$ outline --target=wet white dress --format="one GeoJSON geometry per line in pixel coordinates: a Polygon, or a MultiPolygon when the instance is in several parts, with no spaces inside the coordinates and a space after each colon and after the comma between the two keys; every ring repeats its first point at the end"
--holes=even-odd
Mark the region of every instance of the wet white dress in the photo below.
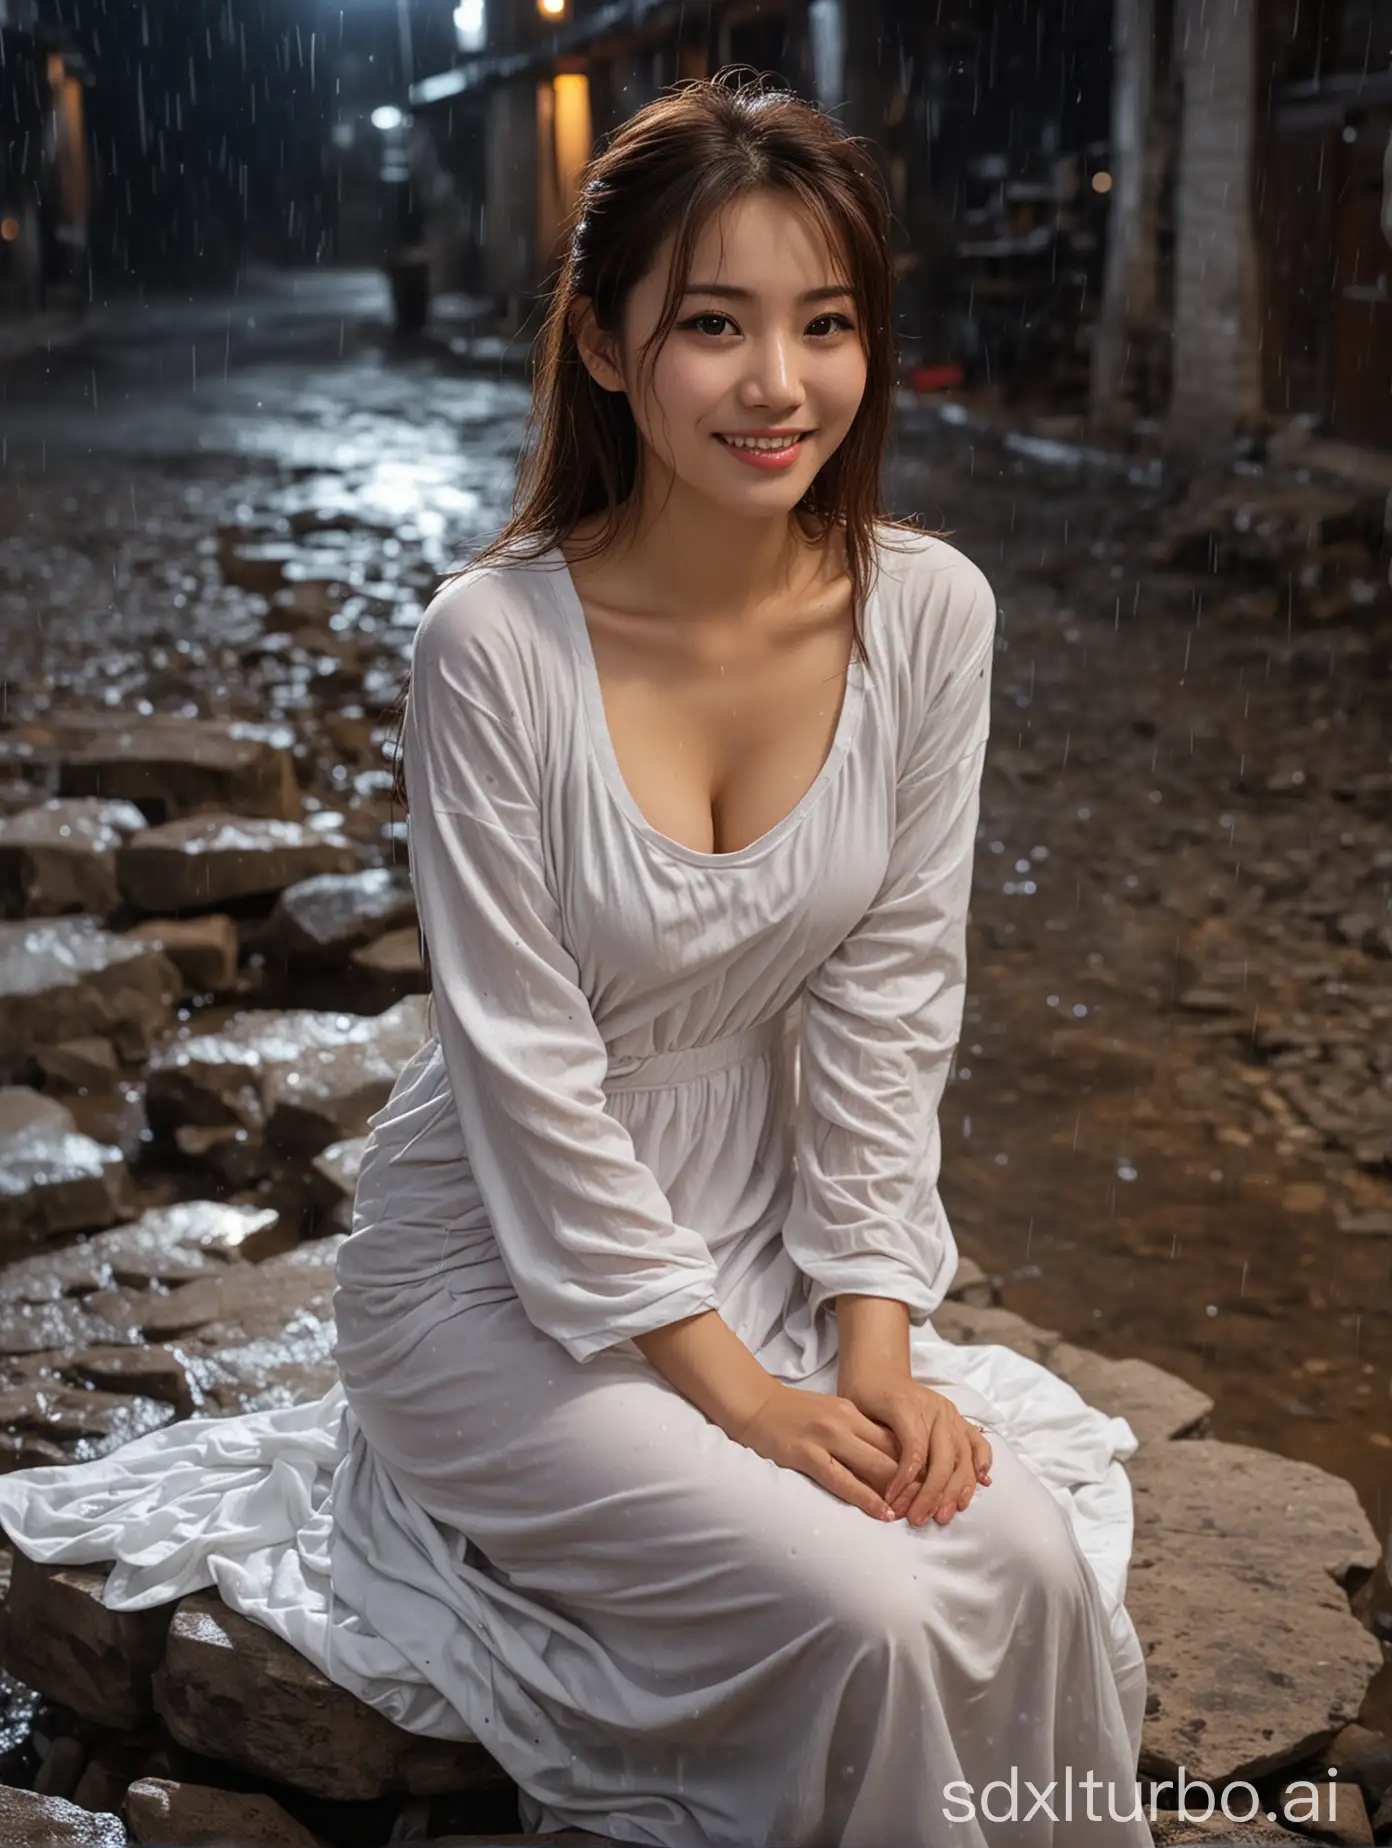
{"type": "Polygon", "coordinates": [[[1132,1538],[1131,1427],[1005,1347],[951,1345],[931,1325],[958,1263],[940,1194],[938,1109],[963,1017],[965,939],[997,617],[988,581],[958,550],[927,535],[883,532],[863,629],[870,665],[852,662],[830,756],[800,802],[764,836],[733,854],[699,853],[652,828],[622,782],[581,604],[558,548],[534,562],[474,568],[439,592],[418,630],[405,738],[412,872],[433,966],[433,1030],[374,1121],[334,1296],[341,1384],[314,1406],[171,1426],[90,1465],[34,1470],[0,1481],[0,1520],[25,1552],[45,1560],[116,1559],[107,1602],[148,1605],[210,1583],[405,1728],[483,1741],[519,1785],[527,1830],[575,1826],[662,1848],[938,1848],[1146,1848],[1150,1831],[1131,1811],[1145,1695],[1145,1662],[1123,1601],[1132,1538]],[[717,1308],[774,1377],[815,1391],[835,1391],[837,1294],[880,1294],[910,1305],[913,1372],[987,1427],[995,1480],[946,1526],[882,1523],[731,1439],[665,1381],[631,1337],[705,1309],[717,1308]]]}

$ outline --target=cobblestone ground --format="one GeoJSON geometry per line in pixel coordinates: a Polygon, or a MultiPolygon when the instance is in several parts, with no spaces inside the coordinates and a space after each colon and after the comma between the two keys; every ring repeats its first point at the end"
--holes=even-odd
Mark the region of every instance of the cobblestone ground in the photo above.
{"type": "MultiPolygon", "coordinates": [[[[1201,485],[1192,503],[1102,467],[1053,465],[921,410],[904,411],[891,476],[892,508],[950,533],[996,583],[1002,623],[972,922],[970,1002],[957,1067],[944,1104],[944,1193],[962,1247],[1000,1278],[1006,1305],[1110,1356],[1140,1355],[1188,1378],[1215,1397],[1214,1434],[1319,1463],[1351,1479],[1380,1533],[1392,1512],[1392,955],[1388,576],[1352,495],[1254,472],[1201,485]]],[[[358,833],[392,828],[383,751],[413,622],[440,575],[505,517],[527,401],[522,379],[462,371],[443,342],[394,349],[372,279],[267,279],[238,301],[122,311],[86,344],[9,369],[0,380],[0,642],[5,672],[3,749],[20,750],[26,724],[63,705],[281,720],[297,735],[300,778],[319,806],[346,813],[358,833]],[[354,679],[334,656],[265,639],[311,618],[366,652],[367,673],[354,679]]]]}

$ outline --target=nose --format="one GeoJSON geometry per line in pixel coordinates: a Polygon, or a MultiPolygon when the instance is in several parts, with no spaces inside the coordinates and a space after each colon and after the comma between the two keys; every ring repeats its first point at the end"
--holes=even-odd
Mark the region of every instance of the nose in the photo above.
{"type": "Polygon", "coordinates": [[[743,402],[750,406],[776,406],[790,410],[802,402],[804,395],[801,387],[795,337],[780,329],[771,329],[761,337],[751,340],[748,347],[749,364],[741,389],[743,402]]]}

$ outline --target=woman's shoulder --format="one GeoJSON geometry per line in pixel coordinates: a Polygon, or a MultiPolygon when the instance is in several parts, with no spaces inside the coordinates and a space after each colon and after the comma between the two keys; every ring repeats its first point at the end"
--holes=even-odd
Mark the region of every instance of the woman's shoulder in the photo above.
{"type": "Polygon", "coordinates": [[[931,697],[935,684],[950,676],[961,664],[974,662],[993,649],[997,622],[997,601],[990,582],[980,566],[944,538],[918,528],[882,523],[876,527],[876,557],[882,606],[886,611],[887,637],[921,691],[931,697]]]}
{"type": "Polygon", "coordinates": [[[452,667],[508,678],[536,671],[539,639],[554,622],[555,594],[550,581],[553,567],[547,554],[533,558],[495,557],[472,561],[444,581],[430,598],[418,626],[413,647],[413,668],[452,667]]]}

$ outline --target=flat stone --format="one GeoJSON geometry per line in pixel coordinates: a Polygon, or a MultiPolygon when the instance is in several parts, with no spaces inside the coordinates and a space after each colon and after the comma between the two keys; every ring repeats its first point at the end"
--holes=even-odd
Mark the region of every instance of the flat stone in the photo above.
{"type": "Polygon", "coordinates": [[[344,961],[356,949],[415,918],[415,904],[409,878],[404,869],[376,868],[343,874],[328,874],[302,880],[281,893],[270,922],[270,935],[277,948],[291,960],[328,965],[344,961]]]}
{"type": "Polygon", "coordinates": [[[201,1278],[167,1293],[151,1292],[144,1302],[140,1324],[143,1334],[152,1339],[170,1339],[214,1326],[226,1331],[228,1341],[279,1340],[305,1316],[328,1323],[339,1240],[324,1239],[269,1257],[263,1263],[229,1266],[219,1275],[201,1278]]]}
{"type": "Polygon", "coordinates": [[[231,809],[244,815],[296,820],[303,811],[292,757],[293,736],[288,727],[151,714],[134,723],[117,714],[48,714],[45,728],[50,740],[41,753],[59,760],[59,794],[121,798],[134,802],[151,818],[161,821],[202,810],[231,809]]]}
{"type": "Polygon", "coordinates": [[[176,967],[153,945],[102,930],[95,920],[83,917],[31,922],[0,922],[0,1075],[12,1074],[39,1048],[93,1035],[110,1039],[123,1059],[138,1060],[170,1025],[172,1006],[182,987],[176,967]]]}
{"type": "Polygon", "coordinates": [[[1140,1765],[1142,1775],[1197,1778],[1215,1787],[1236,1778],[1253,1779],[1305,1760],[1357,1716],[1365,1692],[1382,1663],[1379,1645],[1350,1612],[1347,1588],[1376,1566],[1380,1547],[1351,1485],[1337,1475],[1248,1446],[1195,1438],[1179,1443],[1149,1442],[1127,1464],[1135,1505],[1135,1539],[1126,1600],[1146,1652],[1149,1694],[1140,1765]]]}
{"type": "Polygon", "coordinates": [[[81,1349],[61,1365],[63,1376],[110,1393],[133,1395],[171,1405],[178,1416],[188,1416],[203,1408],[188,1381],[184,1360],[177,1350],[166,1346],[145,1344],[125,1346],[95,1344],[81,1349]]]}
{"type": "Polygon", "coordinates": [[[16,1357],[89,1346],[94,1343],[110,1342],[113,1338],[113,1328],[74,1299],[39,1304],[0,1303],[0,1356],[16,1357]]]}
{"type": "Polygon", "coordinates": [[[1352,1848],[1372,1848],[1374,1836],[1363,1794],[1356,1783],[1333,1783],[1326,1777],[1298,1778],[1283,1786],[1275,1805],[1277,1815],[1305,1832],[1317,1831],[1319,1841],[1348,1844],[1352,1848]]]}
{"type": "Polygon", "coordinates": [[[418,927],[410,926],[391,931],[353,953],[350,959],[350,967],[354,974],[366,978],[377,991],[395,993],[424,991],[427,981],[418,927]]]}
{"type": "Polygon", "coordinates": [[[1205,1433],[1215,1401],[1183,1379],[1135,1356],[1118,1361],[1060,1340],[1048,1363],[1050,1370],[1074,1387],[1090,1405],[1110,1416],[1125,1418],[1131,1425],[1141,1445],[1205,1433]]]}
{"type": "Polygon", "coordinates": [[[135,926],[127,935],[160,948],[181,974],[184,994],[226,993],[236,985],[238,966],[238,936],[232,918],[215,913],[188,919],[149,919],[135,926]]]}
{"type": "Polygon", "coordinates": [[[319,1209],[331,1231],[345,1233],[352,1231],[352,1214],[361,1162],[368,1138],[360,1136],[334,1142],[320,1152],[310,1164],[314,1180],[313,1192],[319,1209]]]}
{"type": "Polygon", "coordinates": [[[308,1159],[331,1143],[366,1132],[369,1118],[384,1104],[402,1067],[426,1039],[427,998],[410,996],[382,1014],[365,1016],[326,1011],[246,1012],[214,1032],[171,1034],[154,1052],[148,1066],[147,1104],[153,1124],[169,1128],[181,1124],[240,1127],[264,1135],[269,1144],[284,1154],[308,1159]]]}
{"type": "Polygon", "coordinates": [[[102,1227],[129,1216],[131,1209],[127,1174],[120,1151],[80,1133],[70,1111],[54,1099],[22,1086],[0,1086],[0,1262],[59,1234],[102,1227]]]}
{"type": "Polygon", "coordinates": [[[941,1337],[960,1345],[1002,1345],[1047,1367],[1051,1365],[1051,1357],[1062,1339],[1056,1331],[1040,1328],[1015,1313],[994,1305],[979,1305],[947,1300],[931,1316],[932,1327],[941,1337]]]}
{"type": "Polygon", "coordinates": [[[16,1679],[95,1724],[123,1731],[139,1728],[153,1716],[151,1676],[162,1655],[173,1606],[167,1604],[136,1612],[109,1611],[101,1601],[108,1571],[90,1566],[50,1566],[33,1562],[16,1549],[10,1597],[0,1611],[0,1662],[16,1679]]]}
{"type": "Polygon", "coordinates": [[[74,1245],[21,1260],[0,1271],[0,1303],[40,1303],[117,1287],[146,1289],[153,1284],[173,1286],[224,1273],[230,1263],[239,1262],[248,1241],[267,1238],[280,1224],[277,1211],[211,1201],[191,1201],[150,1209],[128,1224],[90,1237],[74,1245]]]}
{"type": "Polygon", "coordinates": [[[117,867],[122,894],[137,908],[151,913],[209,910],[233,900],[278,892],[299,880],[321,873],[346,873],[358,867],[358,853],[344,837],[324,834],[300,822],[214,813],[183,817],[137,835],[118,852],[117,867]]]}
{"type": "Polygon", "coordinates": [[[116,853],[124,840],[149,826],[146,817],[130,802],[83,798],[55,798],[0,820],[0,912],[9,917],[55,916],[76,911],[106,918],[122,903],[116,877],[116,853]]]}
{"type": "Polygon", "coordinates": [[[45,1079],[56,1088],[79,1092],[111,1090],[119,1081],[120,1068],[111,1042],[99,1036],[86,1036],[36,1049],[36,1061],[45,1079]]]}
{"type": "Polygon", "coordinates": [[[8,1848],[127,1848],[128,1838],[125,1828],[117,1815],[92,1813],[64,1799],[0,1785],[0,1841],[8,1848]]]}
{"type": "Polygon", "coordinates": [[[1158,1811],[1151,1828],[1155,1848],[1242,1848],[1278,1848],[1282,1844],[1301,1844],[1301,1848],[1309,1848],[1309,1837],[1286,1829],[1268,1820],[1261,1813],[1250,1823],[1229,1822],[1218,1808],[1213,1817],[1208,1819],[1186,1819],[1177,1812],[1158,1811]]]}
{"type": "Polygon", "coordinates": [[[948,1299],[974,1307],[992,1306],[998,1293],[988,1275],[974,1259],[959,1253],[958,1267],[947,1293],[948,1299]]]}
{"type": "Polygon", "coordinates": [[[38,1439],[58,1447],[66,1461],[87,1462],[172,1422],[177,1414],[170,1404],[125,1393],[113,1393],[69,1385],[53,1379],[40,1379],[0,1389],[0,1430],[19,1440],[38,1439]]]}
{"type": "Polygon", "coordinates": [[[508,1781],[496,1763],[480,1745],[438,1741],[407,1733],[327,1679],[302,1656],[268,1630],[234,1613],[212,1594],[202,1593],[180,1600],[170,1625],[164,1661],[154,1676],[154,1703],[174,1738],[189,1749],[298,1790],[338,1800],[369,1800],[396,1790],[419,1796],[499,1787],[508,1781]]]}
{"type": "Polygon", "coordinates": [[[136,1842],[167,1848],[222,1848],[233,1842],[240,1848],[319,1848],[318,1839],[269,1796],[223,1790],[153,1778],[143,1778],[132,1783],[125,1792],[125,1812],[136,1842]]]}
{"type": "Polygon", "coordinates": [[[86,1764],[87,1747],[72,1734],[62,1734],[51,1742],[34,1781],[34,1790],[38,1794],[55,1796],[71,1800],[86,1764]]]}

